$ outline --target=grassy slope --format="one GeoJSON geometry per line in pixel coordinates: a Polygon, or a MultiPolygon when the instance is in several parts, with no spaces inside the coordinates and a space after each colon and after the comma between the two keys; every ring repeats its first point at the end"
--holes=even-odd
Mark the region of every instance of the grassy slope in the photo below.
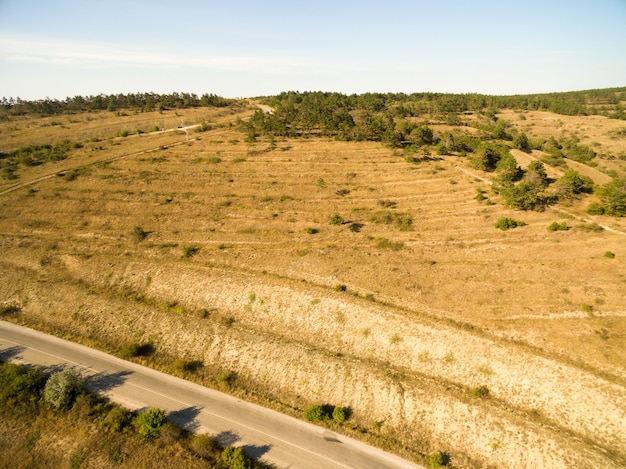
{"type": "MultiPolygon", "coordinates": [[[[67,168],[123,156],[109,163],[91,165],[86,173],[71,181],[56,176],[2,196],[0,218],[4,303],[21,305],[20,319],[113,350],[131,341],[151,341],[157,345],[156,364],[171,369],[174,358],[200,361],[205,365],[195,376],[219,387],[221,369],[237,372],[237,385],[249,389],[258,398],[279,401],[292,413],[315,401],[351,407],[353,424],[373,438],[395,441],[397,451],[416,458],[437,449],[449,451],[455,465],[566,466],[623,464],[625,456],[626,314],[624,307],[624,234],[590,231],[583,201],[537,213],[517,212],[473,200],[477,187],[489,194],[489,175],[470,170],[464,159],[452,155],[414,165],[380,144],[305,140],[281,141],[271,153],[263,141],[250,149],[236,131],[226,125],[201,134],[171,132],[89,142],[92,137],[112,136],[125,129],[235,120],[237,115],[221,111],[194,110],[116,117],[106,113],[73,117],[61,126],[29,118],[1,125],[3,150],[65,138],[88,142],[66,161],[20,170],[20,180],[1,183],[0,190],[67,168]],[[412,230],[371,222],[384,210],[412,216],[412,230]],[[502,215],[524,220],[529,225],[509,232],[494,230],[493,223],[502,215]],[[574,230],[554,233],[545,230],[551,222],[565,220],[574,230]],[[471,398],[471,390],[484,384],[491,391],[488,399],[471,398]],[[134,225],[150,233],[142,243],[132,239],[134,225]],[[340,213],[347,223],[333,228],[328,221],[332,213],[340,213]],[[186,246],[199,247],[194,257],[182,258],[186,246]],[[395,208],[384,208],[378,201],[395,201],[395,208]],[[316,182],[321,176],[327,184],[321,191],[316,182]],[[347,285],[347,292],[334,291],[337,284],[347,285]],[[615,252],[615,259],[604,258],[605,251],[615,252]]],[[[621,145],[609,119],[558,116],[563,126],[613,152],[621,145]]],[[[531,136],[545,136],[551,127],[548,113],[528,113],[525,121],[511,121],[531,136]]],[[[625,233],[624,221],[599,217],[593,220],[625,233]]],[[[591,167],[585,172],[601,184],[607,176],[591,167]]],[[[602,161],[600,166],[623,172],[619,161],[602,161]]]]}

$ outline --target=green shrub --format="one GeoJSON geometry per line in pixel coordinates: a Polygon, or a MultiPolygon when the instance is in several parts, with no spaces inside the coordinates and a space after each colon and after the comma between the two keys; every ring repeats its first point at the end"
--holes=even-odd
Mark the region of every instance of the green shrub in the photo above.
{"type": "Polygon", "coordinates": [[[232,371],[226,370],[224,370],[219,373],[217,377],[217,382],[221,384],[224,384],[230,387],[234,384],[237,378],[237,373],[232,371]]]}
{"type": "Polygon", "coordinates": [[[133,342],[123,346],[120,351],[121,357],[125,359],[141,356],[147,356],[151,355],[154,351],[154,346],[150,343],[143,343],[133,342]]]}
{"type": "Polygon", "coordinates": [[[342,225],[345,221],[343,217],[337,213],[334,213],[330,218],[330,224],[333,225],[342,225]]]}
{"type": "Polygon", "coordinates": [[[345,292],[347,289],[346,285],[342,284],[339,284],[334,287],[334,289],[335,291],[340,292],[345,292]]]}
{"type": "Polygon", "coordinates": [[[615,258],[615,254],[611,251],[606,251],[603,256],[611,259],[615,258]]]}
{"type": "Polygon", "coordinates": [[[239,447],[228,447],[223,450],[220,459],[227,469],[247,469],[248,465],[248,460],[244,452],[243,448],[239,447]]]}
{"type": "Polygon", "coordinates": [[[62,371],[52,374],[45,384],[43,395],[44,401],[56,409],[67,409],[72,405],[76,398],[83,388],[83,381],[76,371],[71,369],[67,369],[62,371]]]}
{"type": "Polygon", "coordinates": [[[428,461],[429,466],[434,469],[442,467],[444,465],[444,461],[443,454],[438,451],[433,453],[432,452],[429,456],[428,461]]]}
{"type": "Polygon", "coordinates": [[[479,398],[483,398],[488,397],[489,393],[489,389],[484,385],[478,387],[473,389],[471,392],[472,397],[479,398]]]}
{"type": "Polygon", "coordinates": [[[337,423],[341,423],[345,421],[346,420],[346,416],[344,408],[339,406],[335,406],[335,407],[332,414],[332,419],[337,423]]]}
{"type": "Polygon", "coordinates": [[[206,458],[212,455],[216,451],[218,450],[219,446],[217,442],[214,438],[207,434],[196,434],[192,439],[189,445],[189,447],[193,453],[203,458],[206,458]]]}
{"type": "Polygon", "coordinates": [[[24,366],[8,363],[0,363],[0,403],[17,415],[28,413],[35,412],[37,408],[41,393],[47,380],[39,368],[28,368],[24,366]]]}
{"type": "Polygon", "coordinates": [[[140,242],[144,240],[145,240],[149,233],[145,231],[139,226],[135,226],[132,233],[133,238],[136,242],[140,242]]]}
{"type": "Polygon", "coordinates": [[[495,222],[495,227],[502,230],[506,230],[513,229],[517,227],[525,226],[527,224],[520,220],[515,220],[511,218],[505,217],[501,217],[495,222]]]}
{"type": "Polygon", "coordinates": [[[101,424],[101,427],[115,432],[120,432],[124,430],[132,421],[132,414],[126,409],[122,407],[115,405],[107,414],[101,424]]]}
{"type": "Polygon", "coordinates": [[[377,238],[376,241],[376,247],[382,249],[390,249],[394,251],[398,251],[404,247],[404,244],[401,242],[393,242],[386,238],[377,238]]]}
{"type": "Polygon", "coordinates": [[[305,420],[312,422],[320,422],[328,419],[328,416],[325,411],[321,405],[314,404],[316,405],[312,405],[305,410],[303,416],[305,420]]]}
{"type": "Polygon", "coordinates": [[[139,414],[134,421],[137,431],[145,440],[153,440],[159,437],[161,427],[165,422],[165,415],[163,411],[155,406],[139,414]]]}
{"type": "Polygon", "coordinates": [[[200,248],[196,246],[186,246],[184,247],[183,248],[183,258],[190,258],[199,252],[200,248]]]}
{"type": "Polygon", "coordinates": [[[582,310],[587,313],[591,315],[593,312],[593,305],[586,304],[582,304],[581,307],[582,310]]]}
{"type": "Polygon", "coordinates": [[[558,223],[556,221],[549,225],[547,229],[550,231],[568,231],[570,228],[567,224],[566,222],[558,223]]]}
{"type": "Polygon", "coordinates": [[[75,451],[70,457],[69,463],[70,469],[77,469],[81,466],[87,455],[87,451],[84,449],[80,449],[76,451],[75,451]]]}
{"type": "Polygon", "coordinates": [[[588,206],[585,212],[591,215],[603,215],[607,212],[604,206],[598,202],[591,202],[588,206]]]}

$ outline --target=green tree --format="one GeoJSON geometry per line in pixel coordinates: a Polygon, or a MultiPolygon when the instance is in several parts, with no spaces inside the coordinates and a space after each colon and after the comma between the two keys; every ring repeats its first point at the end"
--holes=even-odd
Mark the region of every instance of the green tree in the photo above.
{"type": "Polygon", "coordinates": [[[491,172],[495,170],[502,156],[500,149],[494,145],[488,144],[483,144],[478,147],[473,155],[469,159],[470,165],[475,169],[483,171],[491,172]]]}
{"type": "Polygon", "coordinates": [[[40,394],[44,387],[46,381],[45,377],[39,368],[28,368],[24,366],[8,363],[0,363],[0,403],[10,410],[16,415],[33,412],[37,409],[40,398],[40,394]]]}
{"type": "Polygon", "coordinates": [[[221,455],[220,459],[223,464],[229,469],[247,469],[248,465],[247,463],[248,461],[246,455],[241,447],[233,447],[231,446],[224,449],[221,455]]]}
{"type": "Polygon", "coordinates": [[[557,188],[557,194],[560,198],[571,199],[575,198],[580,194],[587,193],[591,193],[593,189],[593,181],[589,177],[581,175],[576,171],[570,168],[562,177],[558,179],[556,184],[557,188]]]}
{"type": "Polygon", "coordinates": [[[319,190],[320,196],[320,201],[322,198],[322,191],[325,187],[326,189],[326,183],[324,179],[320,177],[316,182],[316,184],[319,190]]]}
{"type": "Polygon", "coordinates": [[[598,192],[603,202],[603,206],[606,214],[621,217],[626,215],[626,178],[618,178],[602,186],[598,192]]]}
{"type": "Polygon", "coordinates": [[[153,440],[159,437],[161,427],[165,422],[165,415],[163,411],[155,406],[139,414],[134,421],[138,432],[145,440],[153,440]]]}
{"type": "Polygon", "coordinates": [[[68,369],[52,374],[46,383],[43,395],[44,401],[51,405],[54,409],[67,409],[72,405],[78,395],[83,389],[83,381],[76,371],[71,369],[68,369]]]}
{"type": "Polygon", "coordinates": [[[539,188],[544,189],[548,186],[550,181],[546,172],[544,164],[541,161],[533,160],[528,166],[526,170],[524,175],[524,179],[535,183],[539,188]]]}
{"type": "Polygon", "coordinates": [[[513,143],[514,147],[522,151],[526,152],[530,152],[531,149],[529,140],[525,133],[521,133],[517,134],[513,140],[513,143]]]}

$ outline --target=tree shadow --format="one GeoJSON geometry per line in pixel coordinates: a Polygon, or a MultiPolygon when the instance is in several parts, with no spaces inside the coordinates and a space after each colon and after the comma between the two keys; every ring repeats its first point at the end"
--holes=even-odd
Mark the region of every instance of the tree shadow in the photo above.
{"type": "Polygon", "coordinates": [[[187,363],[186,363],[184,367],[185,371],[194,372],[203,367],[204,365],[203,361],[198,360],[194,360],[187,363]]]}
{"type": "Polygon", "coordinates": [[[195,431],[199,429],[199,424],[196,420],[196,417],[201,413],[202,407],[192,406],[185,408],[181,409],[168,413],[167,418],[173,423],[189,431],[195,431]]]}
{"type": "Polygon", "coordinates": [[[272,447],[271,445],[264,445],[260,446],[254,445],[243,445],[242,448],[247,456],[252,459],[258,459],[268,452],[272,447]]]}
{"type": "Polygon", "coordinates": [[[51,375],[69,368],[72,368],[62,364],[53,364],[55,365],[51,365],[43,366],[40,368],[42,371],[46,376],[51,376],[51,375]]]}
{"type": "Polygon", "coordinates": [[[231,446],[235,443],[240,440],[240,436],[236,433],[231,431],[224,431],[217,434],[214,438],[220,446],[225,447],[231,446]]]}
{"type": "Polygon", "coordinates": [[[114,373],[106,373],[102,372],[85,378],[85,388],[91,391],[100,392],[107,391],[111,389],[122,385],[125,381],[127,376],[133,373],[131,370],[125,370],[114,373]]]}
{"type": "Polygon", "coordinates": [[[5,362],[14,359],[21,358],[21,354],[26,348],[22,346],[14,346],[0,351],[0,361],[5,362]]]}

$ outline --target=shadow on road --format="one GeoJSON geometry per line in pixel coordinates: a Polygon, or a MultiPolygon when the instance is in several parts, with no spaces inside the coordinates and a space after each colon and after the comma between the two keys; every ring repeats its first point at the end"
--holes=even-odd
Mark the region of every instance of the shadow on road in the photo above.
{"type": "Polygon", "coordinates": [[[125,370],[113,373],[99,373],[90,376],[85,379],[85,386],[89,391],[96,392],[104,392],[121,385],[125,382],[127,376],[133,373],[133,371],[125,370]]]}
{"type": "Polygon", "coordinates": [[[0,351],[0,361],[5,362],[14,359],[21,358],[21,354],[25,347],[21,346],[14,346],[0,351]]]}
{"type": "Polygon", "coordinates": [[[242,438],[236,433],[231,431],[225,431],[220,433],[215,436],[215,440],[223,447],[231,446],[242,438]]]}
{"type": "Polygon", "coordinates": [[[197,415],[198,416],[202,409],[201,407],[193,406],[178,410],[168,413],[167,417],[170,421],[183,428],[189,431],[196,431],[199,429],[199,425],[196,420],[197,415]]]}
{"type": "Polygon", "coordinates": [[[252,459],[258,459],[268,452],[272,446],[270,445],[264,445],[260,446],[252,445],[243,445],[242,448],[247,456],[252,459]]]}

